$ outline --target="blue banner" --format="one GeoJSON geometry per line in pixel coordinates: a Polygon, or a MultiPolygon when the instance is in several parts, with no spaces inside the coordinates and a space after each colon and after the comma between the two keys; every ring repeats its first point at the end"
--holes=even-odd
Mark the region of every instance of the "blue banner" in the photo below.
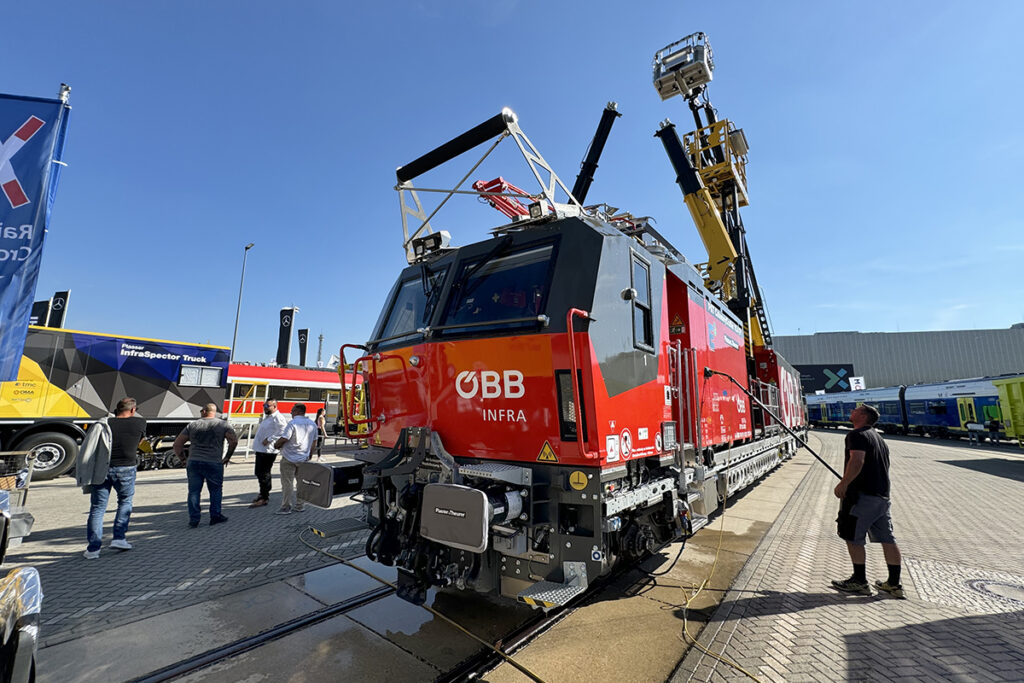
{"type": "Polygon", "coordinates": [[[59,100],[0,95],[0,381],[16,380],[26,337],[42,255],[43,244],[58,180],[61,161],[70,106],[59,100]]]}

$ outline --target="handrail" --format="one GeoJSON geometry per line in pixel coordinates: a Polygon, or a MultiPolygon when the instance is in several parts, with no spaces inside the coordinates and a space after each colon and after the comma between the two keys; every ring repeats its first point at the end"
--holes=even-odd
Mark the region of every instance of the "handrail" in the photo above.
{"type": "MultiPolygon", "coordinates": [[[[342,370],[339,374],[341,382],[342,395],[339,404],[342,415],[346,438],[352,438],[349,428],[349,413],[346,404],[346,400],[349,394],[345,379],[345,348],[354,348],[366,350],[365,346],[352,344],[343,344],[339,350],[340,362],[342,370]]],[[[354,418],[355,404],[354,397],[356,384],[357,364],[352,364],[352,386],[351,395],[353,398],[351,407],[354,418]]]]}
{"type": "Polygon", "coordinates": [[[586,319],[592,319],[588,312],[575,308],[569,308],[566,319],[570,354],[571,374],[571,383],[576,413],[577,435],[577,444],[581,457],[585,459],[599,459],[599,452],[588,451],[584,441],[582,406],[577,375],[578,371],[574,338],[573,317],[580,317],[586,319]]]}
{"type": "MultiPolygon", "coordinates": [[[[339,403],[341,408],[346,438],[368,438],[377,432],[380,428],[380,424],[375,424],[371,408],[365,398],[366,394],[364,388],[364,409],[367,417],[363,419],[356,419],[356,380],[359,364],[367,360],[372,361],[372,374],[376,380],[376,364],[377,356],[366,355],[359,358],[352,364],[352,384],[349,390],[344,380],[344,369],[341,374],[342,380],[341,384],[343,395],[339,403]],[[361,434],[357,431],[352,433],[350,426],[369,425],[374,422],[372,427],[365,433],[361,434]],[[348,398],[348,405],[345,404],[348,398]]],[[[352,348],[366,350],[365,346],[354,344],[343,344],[339,352],[342,369],[345,367],[345,349],[352,348]]]]}

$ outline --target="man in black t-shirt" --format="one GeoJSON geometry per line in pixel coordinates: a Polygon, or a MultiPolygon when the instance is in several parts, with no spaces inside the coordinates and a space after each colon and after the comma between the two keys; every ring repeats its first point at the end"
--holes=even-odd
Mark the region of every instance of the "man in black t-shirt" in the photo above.
{"type": "Polygon", "coordinates": [[[113,528],[113,538],[109,547],[120,550],[129,550],[133,547],[125,539],[130,518],[136,478],[137,453],[140,442],[146,437],[146,419],[136,415],[136,399],[126,397],[117,403],[114,417],[106,421],[111,437],[109,470],[106,479],[102,484],[92,486],[87,528],[88,545],[84,555],[87,559],[98,559],[102,545],[103,521],[111,489],[116,490],[118,501],[113,528]]]}
{"type": "Polygon", "coordinates": [[[854,428],[846,437],[845,449],[844,476],[833,491],[841,503],[838,521],[838,535],[846,542],[853,566],[853,574],[849,579],[832,581],[832,587],[843,591],[870,595],[865,569],[865,543],[868,536],[874,542],[881,543],[889,573],[887,582],[875,581],[876,588],[901,599],[905,597],[900,581],[901,567],[901,554],[894,538],[890,510],[889,451],[880,434],[872,427],[879,419],[878,410],[864,403],[853,410],[849,416],[854,428]]]}

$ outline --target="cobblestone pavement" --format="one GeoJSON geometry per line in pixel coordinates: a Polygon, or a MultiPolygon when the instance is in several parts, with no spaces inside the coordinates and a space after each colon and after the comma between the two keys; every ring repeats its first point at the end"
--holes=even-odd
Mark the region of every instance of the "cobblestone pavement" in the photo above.
{"type": "MultiPolygon", "coordinates": [[[[763,681],[1024,681],[1024,552],[1020,534],[1024,510],[1024,458],[1010,450],[970,449],[928,439],[888,439],[892,456],[893,516],[896,536],[904,556],[903,583],[909,599],[841,594],[829,588],[830,579],[847,577],[852,572],[845,546],[835,535],[836,500],[831,492],[836,480],[824,467],[814,466],[702,632],[700,642],[725,655],[763,681]]],[[[673,676],[673,681],[746,680],[744,674],[692,648],[673,676]]],[[[843,434],[816,432],[823,456],[835,466],[842,465],[843,434]]],[[[885,580],[886,572],[880,546],[868,544],[868,581],[885,580]]]]}
{"type": "MultiPolygon", "coordinates": [[[[90,633],[211,599],[329,564],[333,561],[301,544],[297,536],[312,521],[357,515],[359,507],[346,501],[343,509],[320,510],[307,506],[305,512],[277,516],[280,489],[276,464],[270,505],[258,508],[247,508],[257,490],[252,461],[246,462],[238,454],[225,473],[223,507],[229,523],[208,527],[208,497],[204,489],[202,524],[196,529],[189,528],[185,502],[187,488],[184,469],[139,471],[128,539],[135,547],[129,552],[109,549],[116,495],[112,495],[105,521],[103,546],[99,560],[85,560],[85,525],[90,501],[70,476],[33,484],[27,504],[36,521],[30,538],[10,553],[3,571],[19,566],[34,565],[40,571],[44,595],[40,645],[45,647],[90,633]]],[[[332,551],[347,555],[361,553],[366,533],[338,536],[332,551]]],[[[325,454],[326,462],[336,458],[325,454]]]]}

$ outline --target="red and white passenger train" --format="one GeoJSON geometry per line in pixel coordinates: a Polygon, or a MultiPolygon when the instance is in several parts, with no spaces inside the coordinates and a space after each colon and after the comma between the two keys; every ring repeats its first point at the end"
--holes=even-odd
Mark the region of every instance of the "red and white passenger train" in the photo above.
{"type": "MultiPolygon", "coordinates": [[[[224,404],[224,414],[233,420],[255,419],[262,416],[264,403],[267,399],[277,399],[279,411],[287,415],[296,403],[305,404],[309,415],[315,415],[318,409],[325,408],[331,423],[337,414],[341,392],[341,379],[338,371],[333,369],[285,367],[232,363],[229,367],[229,385],[228,396],[224,404]]],[[[349,386],[354,380],[349,373],[346,377],[349,386]]],[[[357,387],[360,381],[356,378],[357,387]]]]}

